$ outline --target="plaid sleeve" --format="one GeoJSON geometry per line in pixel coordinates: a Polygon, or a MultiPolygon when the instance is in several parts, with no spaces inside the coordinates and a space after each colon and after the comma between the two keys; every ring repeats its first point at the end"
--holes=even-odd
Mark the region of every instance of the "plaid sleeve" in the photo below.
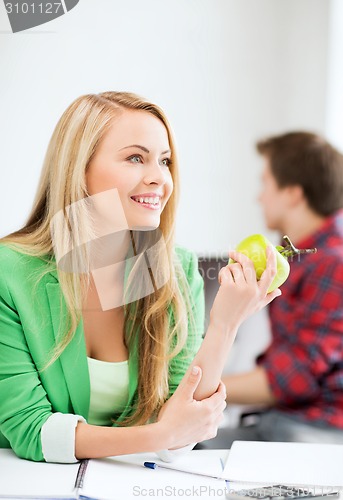
{"type": "Polygon", "coordinates": [[[322,381],[329,376],[333,367],[340,363],[343,357],[343,261],[332,256],[324,255],[312,268],[307,270],[305,278],[299,289],[299,294],[295,293],[281,298],[274,304],[270,314],[273,333],[273,340],[267,351],[257,359],[257,363],[265,368],[272,392],[280,404],[290,405],[309,402],[317,397],[322,389],[322,381]]]}

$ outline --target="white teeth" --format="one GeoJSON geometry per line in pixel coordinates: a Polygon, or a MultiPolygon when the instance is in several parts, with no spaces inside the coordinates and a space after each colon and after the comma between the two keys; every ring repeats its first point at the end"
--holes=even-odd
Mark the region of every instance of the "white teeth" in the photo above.
{"type": "Polygon", "coordinates": [[[158,204],[160,199],[157,195],[156,197],[145,197],[133,198],[137,201],[141,203],[156,204],[158,204]]]}

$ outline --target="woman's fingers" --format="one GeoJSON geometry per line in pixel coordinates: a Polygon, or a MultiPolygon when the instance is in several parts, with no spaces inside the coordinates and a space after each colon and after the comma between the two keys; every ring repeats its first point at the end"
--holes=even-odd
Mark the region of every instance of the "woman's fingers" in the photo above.
{"type": "Polygon", "coordinates": [[[259,283],[259,287],[262,293],[262,294],[266,295],[270,286],[274,279],[277,273],[277,263],[276,254],[269,244],[266,249],[267,261],[266,268],[262,274],[259,283]]]}
{"type": "Polygon", "coordinates": [[[274,300],[274,299],[282,294],[281,290],[278,288],[274,290],[274,291],[267,294],[264,302],[263,303],[262,307],[266,306],[267,305],[274,300]]]}
{"type": "Polygon", "coordinates": [[[218,275],[218,280],[220,285],[222,284],[223,280],[225,280],[231,283],[233,283],[233,277],[230,270],[229,271],[228,265],[221,268],[218,275]]]}
{"type": "Polygon", "coordinates": [[[232,276],[235,283],[239,284],[243,284],[247,282],[246,281],[243,269],[240,263],[232,263],[227,266],[227,267],[231,273],[232,276]]]}
{"type": "Polygon", "coordinates": [[[210,406],[212,411],[215,412],[223,412],[227,405],[226,402],[226,389],[225,384],[221,381],[218,387],[216,392],[209,397],[207,398],[207,402],[210,406]]]}
{"type": "Polygon", "coordinates": [[[186,400],[192,401],[194,393],[196,389],[200,382],[202,376],[202,372],[201,368],[197,366],[193,366],[190,372],[186,372],[179,385],[175,392],[176,393],[186,400]]]}
{"type": "Polygon", "coordinates": [[[223,273],[226,272],[227,279],[234,282],[238,284],[242,284],[247,283],[249,284],[256,283],[256,272],[252,261],[247,256],[242,253],[234,251],[230,251],[228,254],[231,259],[236,261],[228,264],[220,270],[218,277],[219,282],[221,285],[223,277],[223,273]]]}
{"type": "Polygon", "coordinates": [[[244,254],[240,252],[233,251],[229,251],[229,257],[239,264],[243,274],[245,281],[249,284],[257,283],[256,282],[256,272],[252,260],[249,258],[244,254]]]}
{"type": "Polygon", "coordinates": [[[220,381],[217,391],[219,393],[224,397],[225,400],[226,398],[226,388],[225,384],[221,381],[220,381]]]}

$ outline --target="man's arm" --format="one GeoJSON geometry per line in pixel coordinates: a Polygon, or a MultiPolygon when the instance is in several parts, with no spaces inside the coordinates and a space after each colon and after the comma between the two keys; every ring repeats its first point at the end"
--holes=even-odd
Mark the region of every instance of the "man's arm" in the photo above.
{"type": "Polygon", "coordinates": [[[271,389],[265,369],[261,366],[257,366],[254,370],[240,374],[226,375],[222,379],[226,387],[227,395],[227,402],[231,404],[257,404],[274,405],[276,401],[271,389]]]}

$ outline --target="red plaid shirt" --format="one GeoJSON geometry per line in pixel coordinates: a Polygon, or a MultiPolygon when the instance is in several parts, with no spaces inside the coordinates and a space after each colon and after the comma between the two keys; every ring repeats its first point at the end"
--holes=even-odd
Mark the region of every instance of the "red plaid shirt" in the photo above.
{"type": "Polygon", "coordinates": [[[257,358],[257,363],[265,368],[272,391],[277,400],[276,408],[310,422],[318,422],[343,429],[343,209],[327,218],[320,230],[310,237],[296,244],[300,248],[317,247],[318,253],[301,256],[301,261],[296,257],[290,262],[291,268],[290,276],[282,287],[282,296],[271,303],[269,309],[272,333],[272,341],[266,352],[257,358]]]}

